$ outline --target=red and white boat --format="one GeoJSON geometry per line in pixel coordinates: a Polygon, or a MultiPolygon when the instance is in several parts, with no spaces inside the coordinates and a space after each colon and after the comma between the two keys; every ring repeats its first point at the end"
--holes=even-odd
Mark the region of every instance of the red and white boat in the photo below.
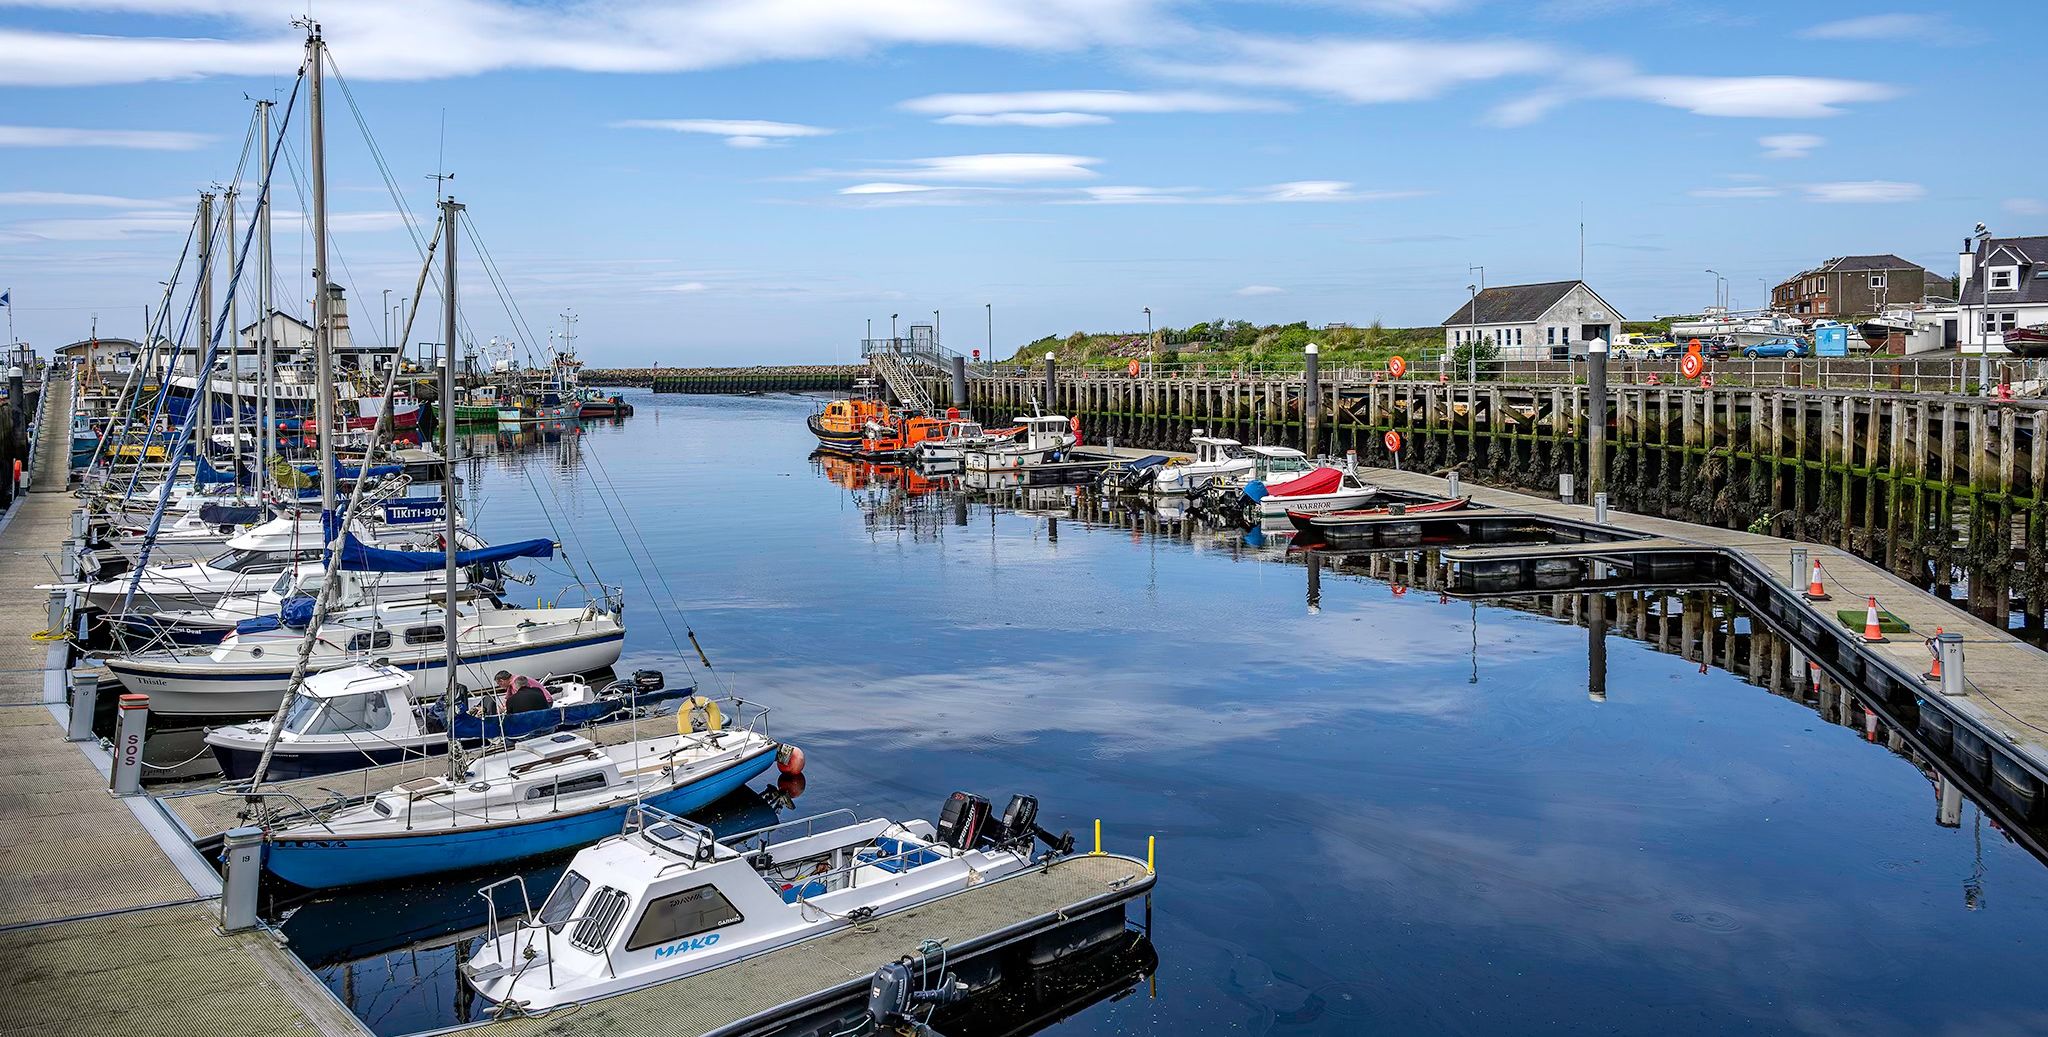
{"type": "MultiPolygon", "coordinates": [[[[347,418],[347,428],[352,429],[369,429],[375,427],[384,403],[383,396],[361,396],[356,398],[358,414],[347,418]]],[[[402,392],[393,395],[392,412],[393,427],[401,429],[412,429],[418,426],[421,404],[402,392]]]]}
{"type": "Polygon", "coordinates": [[[1378,495],[1378,488],[1361,482],[1353,473],[1335,467],[1320,467],[1299,478],[1269,486],[1257,481],[1247,484],[1242,491],[1252,504],[1253,514],[1262,521],[1270,519],[1284,520],[1293,512],[1314,514],[1358,508],[1378,495]]]}
{"type": "MultiPolygon", "coordinates": [[[[1394,517],[1392,506],[1366,509],[1350,509],[1318,513],[1290,509],[1287,517],[1300,533],[1332,539],[1369,535],[1373,526],[1394,517]]],[[[1401,517],[1422,515],[1461,510],[1471,503],[1470,496],[1453,499],[1411,504],[1402,507],[1401,517]]]]}

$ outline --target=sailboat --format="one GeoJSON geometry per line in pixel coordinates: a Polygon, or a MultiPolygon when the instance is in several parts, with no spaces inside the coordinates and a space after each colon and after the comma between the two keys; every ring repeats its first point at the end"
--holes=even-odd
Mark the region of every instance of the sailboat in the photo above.
{"type": "MultiPolygon", "coordinates": [[[[266,827],[266,868],[300,887],[329,888],[501,863],[587,844],[619,830],[630,810],[649,805],[670,811],[695,811],[736,790],[780,759],[800,771],[800,756],[785,750],[765,733],[766,709],[732,700],[723,708],[713,700],[693,697],[677,715],[675,733],[606,746],[569,731],[534,736],[467,758],[449,733],[447,773],[406,781],[365,801],[273,819],[266,827]]],[[[453,400],[453,349],[458,299],[455,254],[460,204],[450,197],[441,201],[445,341],[451,345],[442,354],[440,399],[453,400]]],[[[453,716],[460,695],[457,610],[441,609],[443,716],[453,716]]],[[[323,42],[315,25],[307,41],[312,110],[319,113],[323,42]]],[[[450,536],[443,554],[446,601],[455,600],[457,565],[452,506],[447,510],[450,536]]],[[[454,444],[456,417],[452,407],[442,408],[445,441],[454,444]]],[[[252,779],[252,792],[261,783],[271,750],[267,749],[252,779]]],[[[324,213],[316,207],[316,227],[324,231],[324,213]]],[[[311,631],[295,679],[305,668],[311,631]]],[[[317,203],[324,193],[316,179],[313,195],[317,203]]],[[[284,726],[273,722],[273,739],[284,726]]]]}

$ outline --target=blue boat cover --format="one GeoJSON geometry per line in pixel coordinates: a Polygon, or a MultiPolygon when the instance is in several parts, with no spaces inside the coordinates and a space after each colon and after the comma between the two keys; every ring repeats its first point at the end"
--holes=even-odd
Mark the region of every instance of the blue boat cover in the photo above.
{"type": "MultiPolygon", "coordinates": [[[[445,553],[430,551],[401,551],[368,547],[351,533],[344,535],[341,557],[341,569],[349,571],[411,572],[431,572],[442,568],[446,563],[445,553]]],[[[456,553],[456,565],[463,566],[499,562],[521,557],[552,558],[555,547],[553,541],[543,538],[496,545],[456,553]]]]}
{"type": "Polygon", "coordinates": [[[315,610],[316,600],[308,595],[296,595],[282,600],[279,614],[255,617],[237,622],[236,629],[237,634],[265,632],[283,627],[301,631],[310,625],[315,610]]]}
{"type": "Polygon", "coordinates": [[[235,471],[221,471],[210,464],[202,452],[193,454],[195,466],[195,482],[200,485],[211,485],[237,482],[238,477],[235,471]]]}
{"type": "MultiPolygon", "coordinates": [[[[362,467],[346,465],[336,462],[335,468],[336,478],[342,480],[354,480],[362,477],[362,467]]],[[[368,477],[377,478],[401,473],[404,467],[400,465],[379,465],[368,468],[368,477]]],[[[315,464],[302,464],[295,467],[305,474],[311,476],[317,474],[319,467],[315,464]]]]}
{"type": "Polygon", "coordinates": [[[1169,460],[1168,455],[1147,455],[1127,463],[1126,469],[1132,471],[1140,471],[1161,465],[1169,460]]]}
{"type": "Polygon", "coordinates": [[[213,504],[203,504],[198,512],[201,521],[210,525],[243,525],[263,521],[267,513],[266,507],[252,505],[244,506],[213,504]]]}

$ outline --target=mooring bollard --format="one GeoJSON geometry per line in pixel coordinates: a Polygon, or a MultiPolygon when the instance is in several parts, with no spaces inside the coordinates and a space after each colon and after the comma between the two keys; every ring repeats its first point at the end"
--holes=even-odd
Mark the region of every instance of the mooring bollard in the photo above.
{"type": "Polygon", "coordinates": [[[112,779],[113,793],[120,796],[136,795],[140,792],[143,754],[148,722],[148,696],[143,694],[122,694],[119,701],[112,779]]]}
{"type": "Polygon", "coordinates": [[[1562,503],[1569,504],[1573,503],[1574,489],[1574,473],[1566,472],[1559,475],[1559,495],[1562,503]]]}
{"type": "Polygon", "coordinates": [[[66,603],[66,596],[69,592],[57,590],[51,590],[48,601],[48,618],[45,630],[54,634],[63,631],[65,627],[66,603]]]}
{"type": "Polygon", "coordinates": [[[1608,523],[1608,494],[1603,491],[1594,494],[1594,520],[1597,524],[1604,525],[1608,523]]]}
{"type": "Polygon", "coordinates": [[[1458,499],[1461,495],[1461,478],[1459,472],[1452,470],[1447,475],[1448,496],[1452,499],[1458,499]]]}
{"type": "Polygon", "coordinates": [[[1803,588],[1803,580],[1807,579],[1808,567],[1808,552],[1805,546],[1795,546],[1790,549],[1790,571],[1787,578],[1787,585],[1796,591],[1803,588]]]}
{"type": "Polygon", "coordinates": [[[223,855],[227,876],[220,911],[221,930],[225,933],[236,933],[256,928],[258,924],[258,895],[262,867],[261,854],[263,840],[262,829],[255,827],[240,827],[226,833],[223,840],[223,855]]]}
{"type": "Polygon", "coordinates": [[[1966,693],[1964,669],[1963,636],[1957,633],[1943,632],[1935,638],[1941,666],[1940,693],[1945,696],[1960,696],[1966,693]]]}
{"type": "Polygon", "coordinates": [[[75,742],[92,741],[94,737],[91,726],[97,706],[98,674],[76,674],[72,679],[72,697],[67,727],[67,740],[75,742]]]}

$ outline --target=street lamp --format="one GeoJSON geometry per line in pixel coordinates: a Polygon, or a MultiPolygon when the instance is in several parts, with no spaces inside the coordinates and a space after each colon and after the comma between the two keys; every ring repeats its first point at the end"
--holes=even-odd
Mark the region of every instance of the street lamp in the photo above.
{"type": "Polygon", "coordinates": [[[391,346],[396,350],[393,340],[392,310],[390,301],[391,289],[383,289],[382,294],[384,317],[384,335],[387,346],[391,346]]]}
{"type": "Polygon", "coordinates": [[[892,349],[897,336],[897,321],[900,314],[892,313],[891,318],[891,331],[892,349]]]}
{"type": "Polygon", "coordinates": [[[1156,360],[1156,350],[1154,346],[1152,312],[1149,307],[1144,307],[1143,310],[1147,323],[1148,358],[1156,360]]]}
{"type": "Polygon", "coordinates": [[[1712,269],[1707,269],[1703,271],[1715,276],[1714,305],[1717,307],[1726,308],[1722,302],[1721,289],[1722,282],[1724,279],[1720,273],[1712,269]]]}
{"type": "Polygon", "coordinates": [[[940,342],[940,337],[939,333],[940,323],[939,310],[936,309],[932,311],[934,319],[932,340],[935,346],[940,342]]]}

